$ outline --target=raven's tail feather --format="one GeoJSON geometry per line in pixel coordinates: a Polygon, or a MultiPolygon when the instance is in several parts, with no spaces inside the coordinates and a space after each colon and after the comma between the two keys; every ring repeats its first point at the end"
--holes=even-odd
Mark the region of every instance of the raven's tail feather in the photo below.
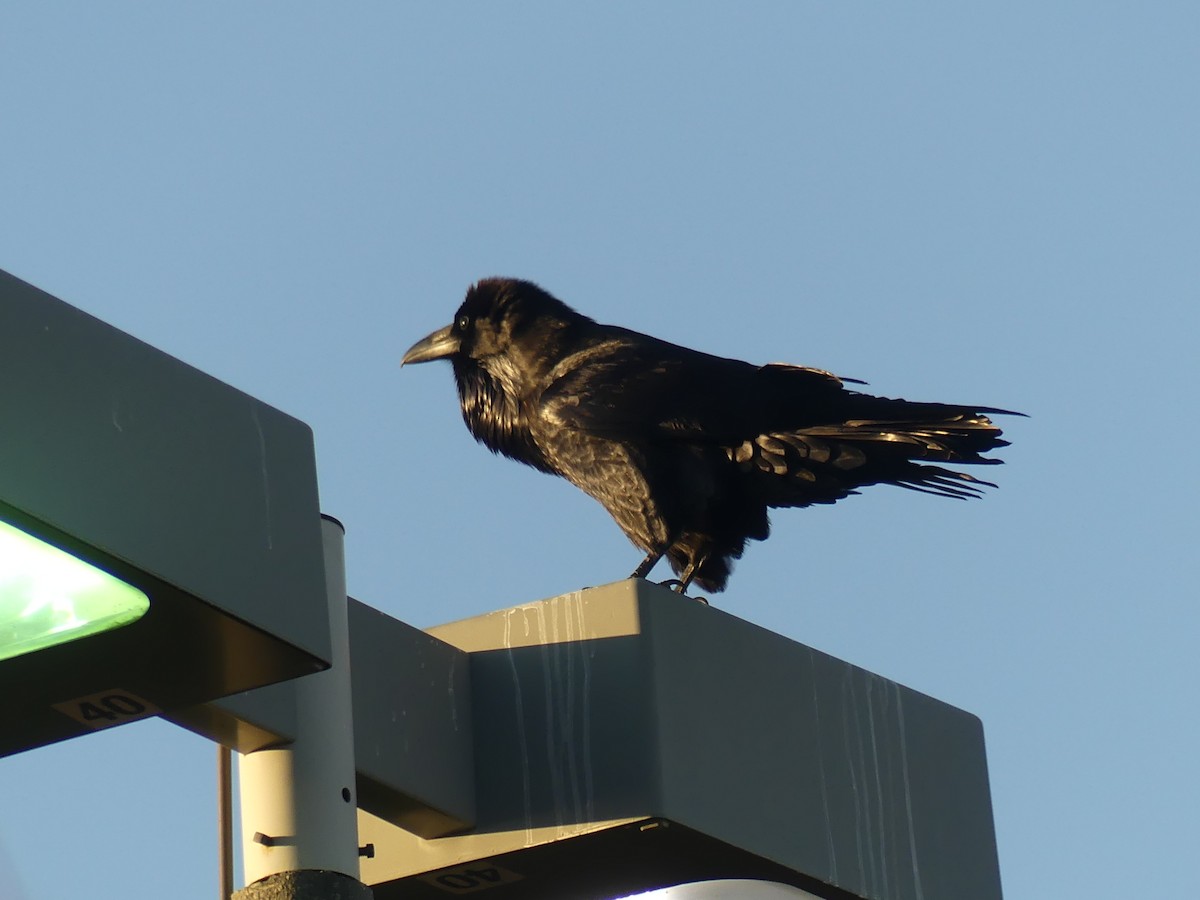
{"type": "Polygon", "coordinates": [[[965,498],[978,496],[993,483],[936,464],[996,465],[1002,462],[982,454],[1007,445],[1000,430],[982,410],[936,404],[916,404],[863,396],[865,412],[893,412],[893,416],[862,417],[764,434],[727,450],[730,459],[754,479],[768,507],[786,507],[835,502],[867,485],[885,483],[946,497],[965,498]]]}
{"type": "Polygon", "coordinates": [[[665,553],[677,575],[695,567],[694,583],[704,591],[723,591],[735,560],[741,557],[748,539],[764,540],[769,532],[766,507],[795,507],[836,502],[868,485],[884,483],[934,495],[958,499],[976,498],[995,484],[941,464],[995,465],[1002,462],[982,454],[1008,444],[986,413],[997,414],[1005,411],[888,400],[861,395],[860,415],[844,421],[765,433],[725,450],[728,457],[754,484],[753,492],[729,492],[738,502],[710,510],[705,527],[681,535],[665,553]]]}
{"type": "MultiPolygon", "coordinates": [[[[946,469],[937,466],[915,465],[911,478],[894,480],[895,485],[908,489],[940,496],[964,499],[970,499],[982,496],[983,492],[982,487],[998,487],[994,483],[977,478],[969,474],[946,469]]],[[[998,463],[1000,460],[982,460],[988,463],[998,463]]]]}

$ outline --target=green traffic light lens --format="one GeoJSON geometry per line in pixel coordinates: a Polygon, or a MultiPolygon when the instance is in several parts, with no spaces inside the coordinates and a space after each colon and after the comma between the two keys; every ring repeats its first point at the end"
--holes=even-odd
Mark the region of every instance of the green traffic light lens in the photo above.
{"type": "Polygon", "coordinates": [[[0,521],[0,661],[131,624],[143,616],[149,608],[149,599],[145,593],[102,570],[6,523],[0,521]]]}

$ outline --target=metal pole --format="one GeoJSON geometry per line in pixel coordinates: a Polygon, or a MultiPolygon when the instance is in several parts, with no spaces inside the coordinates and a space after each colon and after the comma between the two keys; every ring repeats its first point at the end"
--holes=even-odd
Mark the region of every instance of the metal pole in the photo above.
{"type": "Polygon", "coordinates": [[[357,881],[359,873],[348,627],[342,525],[333,518],[321,516],[332,650],[331,669],[293,681],[297,716],[297,739],[287,746],[250,753],[239,758],[243,866],[247,886],[284,873],[315,871],[341,874],[357,881]]]}
{"type": "Polygon", "coordinates": [[[219,896],[220,900],[229,900],[233,892],[233,852],[232,777],[232,753],[227,747],[217,745],[218,761],[218,800],[219,896]]]}

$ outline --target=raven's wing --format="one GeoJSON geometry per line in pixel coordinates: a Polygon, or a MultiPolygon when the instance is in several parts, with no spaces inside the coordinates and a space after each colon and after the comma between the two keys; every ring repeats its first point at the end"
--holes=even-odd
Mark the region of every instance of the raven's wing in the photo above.
{"type": "Polygon", "coordinates": [[[567,356],[555,368],[552,381],[540,396],[540,413],[554,424],[613,440],[682,441],[725,446],[769,430],[826,422],[836,413],[836,396],[843,393],[842,380],[824,370],[776,364],[760,367],[738,360],[714,356],[622,329],[608,328],[605,337],[567,356]]]}
{"type": "Polygon", "coordinates": [[[561,362],[555,378],[541,396],[541,414],[555,427],[576,430],[602,439],[640,443],[648,449],[676,442],[719,448],[746,478],[746,487],[770,507],[834,503],[868,484],[887,483],[949,497],[972,497],[990,483],[929,462],[998,463],[979,454],[1007,444],[985,413],[1007,411],[877,397],[846,389],[839,378],[823,370],[777,364],[757,367],[745,362],[713,356],[624,330],[612,328],[604,339],[578,351],[561,362]]]}

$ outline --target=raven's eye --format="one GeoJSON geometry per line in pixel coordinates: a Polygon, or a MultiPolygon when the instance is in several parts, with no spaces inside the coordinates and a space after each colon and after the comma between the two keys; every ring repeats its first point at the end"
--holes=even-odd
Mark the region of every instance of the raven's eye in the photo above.
{"type": "Polygon", "coordinates": [[[457,328],[461,331],[466,331],[470,324],[470,317],[464,314],[459,316],[456,322],[457,328]]]}

